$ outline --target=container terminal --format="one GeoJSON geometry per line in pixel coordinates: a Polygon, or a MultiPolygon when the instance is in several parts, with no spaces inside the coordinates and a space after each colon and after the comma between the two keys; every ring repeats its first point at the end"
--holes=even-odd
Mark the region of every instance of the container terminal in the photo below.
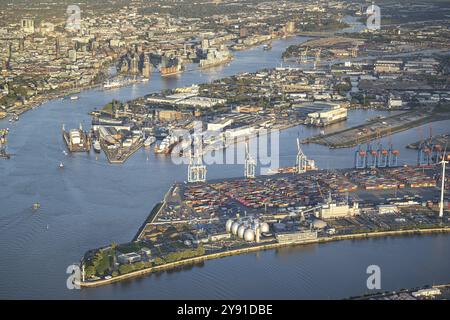
{"type": "Polygon", "coordinates": [[[436,165],[432,167],[408,167],[320,170],[221,180],[175,183],[155,207],[130,243],[114,245],[88,251],[81,260],[83,274],[82,287],[97,286],[166,269],[231,255],[292,245],[306,244],[381,236],[403,235],[450,231],[449,196],[440,197],[442,184],[448,191],[450,178],[449,174],[445,173],[443,185],[441,167],[436,165]]]}

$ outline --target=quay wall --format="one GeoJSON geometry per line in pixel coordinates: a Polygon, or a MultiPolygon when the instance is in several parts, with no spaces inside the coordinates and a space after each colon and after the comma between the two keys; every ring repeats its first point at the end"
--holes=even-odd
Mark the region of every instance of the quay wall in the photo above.
{"type": "Polygon", "coordinates": [[[228,256],[248,253],[263,250],[268,250],[288,246],[302,245],[318,243],[323,243],[335,241],[355,239],[365,239],[374,237],[413,235],[440,233],[445,233],[450,232],[450,228],[444,228],[423,229],[405,230],[389,231],[370,233],[366,233],[343,235],[321,238],[300,243],[273,243],[258,245],[250,247],[214,253],[165,264],[144,269],[117,276],[109,279],[105,279],[90,281],[80,282],[80,287],[95,287],[110,284],[116,282],[141,276],[155,272],[161,271],[178,267],[183,265],[192,264],[208,260],[220,258],[228,256]]]}

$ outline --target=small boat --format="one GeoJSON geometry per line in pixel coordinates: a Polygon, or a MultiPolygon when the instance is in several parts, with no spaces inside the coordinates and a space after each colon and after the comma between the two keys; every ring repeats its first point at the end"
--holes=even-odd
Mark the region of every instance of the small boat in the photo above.
{"type": "Polygon", "coordinates": [[[72,96],[71,95],[70,100],[77,100],[80,98],[77,96],[72,96]]]}
{"type": "Polygon", "coordinates": [[[64,168],[64,166],[62,162],[61,162],[59,166],[59,168],[62,168],[60,169],[64,168]]]}
{"type": "Polygon", "coordinates": [[[270,44],[266,44],[263,46],[263,50],[266,51],[268,51],[272,49],[272,45],[270,44]]]}
{"type": "Polygon", "coordinates": [[[33,204],[32,207],[33,210],[36,210],[40,208],[40,204],[41,203],[37,202],[33,204]]]}
{"type": "Polygon", "coordinates": [[[95,152],[100,153],[101,151],[101,145],[99,141],[97,140],[96,139],[93,143],[93,148],[95,152]]]}

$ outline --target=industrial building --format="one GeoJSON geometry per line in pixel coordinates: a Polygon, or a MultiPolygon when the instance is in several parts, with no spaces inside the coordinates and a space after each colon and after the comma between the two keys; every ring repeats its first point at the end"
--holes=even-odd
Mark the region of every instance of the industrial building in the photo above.
{"type": "Polygon", "coordinates": [[[378,73],[385,73],[398,72],[402,69],[403,61],[391,60],[378,60],[374,65],[374,71],[378,73]]]}
{"type": "Polygon", "coordinates": [[[345,204],[335,203],[330,203],[322,205],[319,212],[319,216],[321,219],[325,219],[345,217],[358,215],[360,211],[359,208],[358,203],[354,202],[352,206],[349,206],[346,202],[345,204]]]}
{"type": "Polygon", "coordinates": [[[134,252],[130,252],[132,253],[122,254],[118,255],[117,258],[118,262],[122,264],[130,264],[141,261],[142,259],[141,255],[138,254],[134,252]]]}
{"type": "Polygon", "coordinates": [[[276,234],[276,238],[278,242],[283,243],[300,243],[317,239],[317,231],[305,230],[303,231],[294,232],[278,233],[276,234]]]}
{"type": "Polygon", "coordinates": [[[308,124],[316,126],[326,126],[338,122],[343,121],[347,119],[347,109],[338,103],[324,102],[315,102],[311,103],[304,103],[296,106],[297,110],[301,113],[306,114],[305,124],[308,124]]]}

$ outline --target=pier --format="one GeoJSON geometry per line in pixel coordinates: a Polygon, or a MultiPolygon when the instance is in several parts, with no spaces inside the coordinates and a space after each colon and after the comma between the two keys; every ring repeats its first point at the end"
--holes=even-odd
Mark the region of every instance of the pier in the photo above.
{"type": "Polygon", "coordinates": [[[363,143],[406,130],[431,122],[450,119],[450,113],[445,113],[439,114],[435,113],[431,110],[423,110],[419,111],[410,111],[401,113],[393,116],[374,119],[367,122],[367,123],[327,134],[314,136],[303,140],[303,143],[315,143],[327,146],[330,148],[345,148],[357,146],[359,143],[363,143]]]}

